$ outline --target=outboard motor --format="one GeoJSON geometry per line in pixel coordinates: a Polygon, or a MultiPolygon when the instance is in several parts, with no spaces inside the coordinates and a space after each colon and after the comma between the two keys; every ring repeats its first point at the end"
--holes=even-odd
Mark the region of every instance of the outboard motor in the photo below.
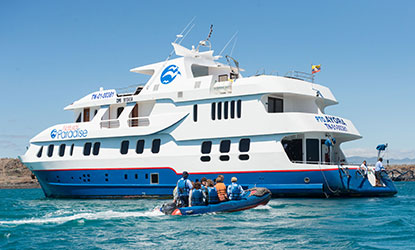
{"type": "Polygon", "coordinates": [[[160,211],[167,215],[171,215],[173,211],[177,209],[176,203],[172,202],[171,203],[167,203],[163,204],[161,208],[160,207],[160,211]]]}

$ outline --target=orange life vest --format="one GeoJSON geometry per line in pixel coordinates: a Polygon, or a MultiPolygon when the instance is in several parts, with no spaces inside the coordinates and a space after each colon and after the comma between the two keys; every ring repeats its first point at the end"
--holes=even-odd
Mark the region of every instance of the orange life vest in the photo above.
{"type": "Polygon", "coordinates": [[[220,201],[226,201],[227,199],[227,194],[226,187],[224,183],[217,183],[215,186],[215,187],[217,191],[218,197],[220,201]]]}

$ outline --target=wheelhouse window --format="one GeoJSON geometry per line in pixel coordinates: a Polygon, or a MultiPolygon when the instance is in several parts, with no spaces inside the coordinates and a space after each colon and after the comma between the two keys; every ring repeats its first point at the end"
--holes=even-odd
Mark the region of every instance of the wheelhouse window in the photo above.
{"type": "Polygon", "coordinates": [[[197,122],[198,108],[197,104],[196,104],[194,105],[193,106],[193,121],[196,122],[197,122]]]}
{"type": "Polygon", "coordinates": [[[52,157],[54,148],[54,145],[52,144],[48,146],[48,152],[47,153],[48,157],[52,157]]]}
{"type": "Polygon", "coordinates": [[[279,113],[283,112],[283,99],[272,97],[268,97],[268,113],[279,113]]]}
{"type": "Polygon", "coordinates": [[[159,153],[160,149],[161,140],[159,139],[154,139],[152,142],[152,150],[151,148],[152,153],[159,153]]]}
{"type": "Polygon", "coordinates": [[[43,146],[42,145],[37,154],[37,156],[39,159],[42,155],[43,150],[43,146]]]}
{"type": "Polygon", "coordinates": [[[70,150],[70,156],[74,155],[73,154],[74,148],[74,144],[72,144],[70,150]]]}
{"type": "Polygon", "coordinates": [[[65,152],[66,144],[61,144],[59,147],[59,156],[62,157],[64,156],[65,152]]]}
{"type": "Polygon", "coordinates": [[[302,139],[293,139],[291,140],[282,140],[282,142],[281,142],[286,153],[291,162],[302,162],[303,160],[303,154],[302,139]]]}
{"type": "Polygon", "coordinates": [[[144,150],[145,142],[145,140],[141,139],[137,141],[136,148],[136,153],[138,154],[142,154],[144,150]]]}
{"type": "Polygon", "coordinates": [[[242,102],[243,101],[239,100],[237,102],[237,118],[241,118],[242,110],[242,102]]]}
{"type": "Polygon", "coordinates": [[[117,110],[117,118],[116,116],[117,120],[123,111],[125,109],[123,108],[125,107],[118,107],[117,110]]]}
{"type": "Polygon", "coordinates": [[[129,145],[129,141],[127,140],[125,140],[121,142],[121,144],[120,153],[124,155],[128,153],[129,145]]]}
{"type": "Polygon", "coordinates": [[[216,119],[216,103],[213,102],[211,105],[211,119],[214,120],[216,119]]]}
{"type": "Polygon", "coordinates": [[[86,156],[89,156],[91,152],[92,143],[88,142],[84,144],[83,154],[86,156]]]}
{"type": "Polygon", "coordinates": [[[320,144],[318,139],[306,139],[306,159],[307,163],[312,164],[318,164],[319,160],[319,150],[320,144]]]}
{"type": "Polygon", "coordinates": [[[99,153],[101,143],[99,142],[95,142],[93,146],[93,155],[98,155],[99,153]]]}

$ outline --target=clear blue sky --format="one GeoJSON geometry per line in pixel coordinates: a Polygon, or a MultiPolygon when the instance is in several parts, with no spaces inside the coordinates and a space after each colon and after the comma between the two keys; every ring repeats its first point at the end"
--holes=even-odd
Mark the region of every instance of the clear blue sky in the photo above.
{"type": "Polygon", "coordinates": [[[15,157],[19,154],[23,154],[30,138],[51,125],[73,121],[72,113],[63,111],[63,107],[99,88],[119,88],[139,83],[144,80],[137,74],[128,71],[134,67],[164,60],[172,49],[170,43],[189,21],[196,15],[196,25],[182,45],[189,46],[206,37],[210,24],[215,25],[211,42],[218,53],[234,33],[239,30],[238,41],[233,53],[248,76],[264,69],[266,73],[276,72],[283,74],[292,69],[310,71],[310,63],[322,64],[322,71],[317,74],[316,82],[328,86],[341,104],[326,109],[328,113],[351,119],[365,138],[342,146],[348,155],[375,155],[375,146],[380,143],[390,142],[390,157],[415,157],[414,109],[415,77],[415,1],[101,1],[17,1],[1,0],[0,5],[0,82],[1,90],[0,157],[15,157]]]}

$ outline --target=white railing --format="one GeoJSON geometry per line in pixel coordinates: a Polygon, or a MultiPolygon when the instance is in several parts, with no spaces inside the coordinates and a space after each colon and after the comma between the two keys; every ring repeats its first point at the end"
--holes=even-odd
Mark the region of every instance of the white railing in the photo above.
{"type": "Polygon", "coordinates": [[[110,120],[104,120],[100,122],[100,127],[103,128],[116,128],[120,127],[120,123],[118,119],[112,119],[110,120]]]}
{"type": "Polygon", "coordinates": [[[150,122],[149,118],[143,117],[145,118],[132,118],[128,119],[128,126],[131,127],[150,126],[150,122]]]}

